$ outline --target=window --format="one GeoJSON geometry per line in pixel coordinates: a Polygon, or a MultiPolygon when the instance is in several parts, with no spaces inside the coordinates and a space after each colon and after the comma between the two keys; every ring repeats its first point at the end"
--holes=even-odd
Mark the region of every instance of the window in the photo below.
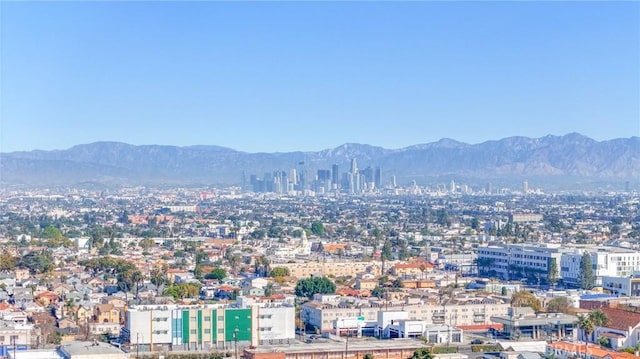
{"type": "Polygon", "coordinates": [[[223,321],[224,320],[224,316],[218,316],[218,321],[223,321]]]}
{"type": "Polygon", "coordinates": [[[218,334],[223,334],[224,333],[224,329],[223,328],[219,328],[221,329],[218,329],[218,334]]]}
{"type": "Polygon", "coordinates": [[[190,332],[192,334],[197,334],[197,330],[195,329],[191,329],[190,332]]]}
{"type": "Polygon", "coordinates": [[[211,330],[209,329],[204,329],[204,334],[210,334],[211,332],[211,330]]]}
{"type": "Polygon", "coordinates": [[[204,321],[210,321],[211,319],[211,317],[209,316],[205,316],[204,319],[204,321]]]}

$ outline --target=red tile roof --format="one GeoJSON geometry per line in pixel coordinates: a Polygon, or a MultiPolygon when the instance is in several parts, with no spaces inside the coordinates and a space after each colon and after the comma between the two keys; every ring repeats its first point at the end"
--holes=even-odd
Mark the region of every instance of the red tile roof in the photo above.
{"type": "Polygon", "coordinates": [[[609,320],[609,322],[606,327],[610,328],[624,331],[628,331],[629,327],[634,328],[640,325],[640,313],[631,312],[620,309],[603,307],[601,309],[609,320]]]}

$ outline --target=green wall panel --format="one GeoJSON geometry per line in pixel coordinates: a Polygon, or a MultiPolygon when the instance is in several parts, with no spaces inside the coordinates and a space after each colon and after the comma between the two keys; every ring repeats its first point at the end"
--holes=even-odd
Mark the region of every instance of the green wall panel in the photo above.
{"type": "Polygon", "coordinates": [[[198,339],[198,343],[202,343],[202,339],[203,327],[202,329],[203,323],[202,310],[198,310],[197,315],[197,322],[198,330],[197,328],[198,339]]]}
{"type": "Polygon", "coordinates": [[[189,327],[189,323],[190,319],[188,310],[186,310],[182,312],[182,326],[183,324],[182,339],[183,343],[188,343],[190,342],[189,337],[190,332],[189,327]]]}
{"type": "Polygon", "coordinates": [[[225,341],[230,342],[235,340],[234,333],[237,329],[237,341],[250,341],[252,330],[251,309],[225,309],[225,341]]]}

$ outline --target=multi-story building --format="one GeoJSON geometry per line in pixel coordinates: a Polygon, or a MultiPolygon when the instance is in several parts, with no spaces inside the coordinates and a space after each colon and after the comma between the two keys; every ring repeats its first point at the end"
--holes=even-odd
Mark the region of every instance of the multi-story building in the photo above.
{"type": "Polygon", "coordinates": [[[640,296],[640,274],[633,274],[635,275],[622,277],[616,276],[602,276],[601,280],[603,289],[608,290],[612,294],[619,296],[627,296],[636,297],[640,296]]]}
{"type": "Polygon", "coordinates": [[[610,247],[585,247],[583,248],[576,248],[569,252],[564,253],[560,262],[561,274],[561,278],[565,284],[573,285],[577,285],[580,272],[580,263],[584,252],[586,251],[590,254],[595,278],[596,276],[596,285],[603,285],[603,277],[627,277],[631,276],[636,272],[640,272],[640,252],[628,248],[610,247]]]}
{"type": "Polygon", "coordinates": [[[564,284],[577,286],[580,272],[580,262],[586,250],[591,256],[596,285],[603,285],[602,277],[628,277],[640,271],[640,252],[631,249],[615,247],[576,247],[568,248],[562,247],[558,244],[551,244],[537,245],[527,244],[525,245],[505,245],[482,247],[478,248],[478,255],[477,266],[480,274],[493,276],[509,280],[531,279],[545,282],[552,261],[555,261],[559,272],[558,277],[564,284]]]}
{"type": "Polygon", "coordinates": [[[479,247],[477,251],[478,255],[477,263],[480,274],[493,276],[508,280],[519,279],[530,277],[544,281],[547,275],[551,261],[555,260],[559,268],[564,249],[558,244],[547,244],[543,245],[523,244],[521,245],[501,245],[495,246],[479,247]]]}
{"type": "Polygon", "coordinates": [[[3,320],[0,323],[0,344],[7,346],[30,346],[37,345],[37,336],[33,324],[20,324],[9,321],[3,320]]]}
{"type": "Polygon", "coordinates": [[[288,268],[291,276],[298,278],[308,278],[314,275],[318,275],[327,276],[331,275],[336,277],[347,276],[355,277],[357,274],[367,272],[377,276],[381,274],[381,268],[377,263],[371,262],[309,262],[301,263],[283,263],[273,264],[273,266],[288,268]]]}
{"type": "Polygon", "coordinates": [[[152,349],[168,349],[191,350],[221,348],[229,348],[238,342],[246,342],[252,345],[287,342],[295,338],[295,307],[285,301],[257,303],[244,306],[221,304],[193,305],[163,305],[135,306],[127,310],[127,321],[125,332],[131,344],[152,349]]]}
{"type": "Polygon", "coordinates": [[[380,312],[407,312],[406,319],[423,321],[429,324],[469,327],[493,324],[490,316],[506,315],[510,305],[494,297],[478,297],[452,303],[439,304],[415,303],[393,303],[388,305],[375,302],[356,302],[336,301],[322,302],[313,300],[304,304],[301,309],[301,317],[307,326],[315,327],[322,332],[333,332],[337,326],[337,323],[348,318],[361,318],[359,325],[363,335],[372,335],[380,312]]]}

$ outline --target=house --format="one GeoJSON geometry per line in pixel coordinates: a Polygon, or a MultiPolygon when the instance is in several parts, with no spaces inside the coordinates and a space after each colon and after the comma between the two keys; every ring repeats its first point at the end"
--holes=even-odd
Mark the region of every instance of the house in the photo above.
{"type": "Polygon", "coordinates": [[[37,295],[36,300],[40,303],[45,306],[49,306],[59,301],[60,297],[57,293],[48,291],[46,291],[37,295]]]}
{"type": "Polygon", "coordinates": [[[74,287],[68,284],[63,283],[59,283],[53,287],[51,291],[55,293],[61,297],[65,297],[68,293],[75,292],[75,291],[74,287]]]}
{"type": "Polygon", "coordinates": [[[378,280],[372,279],[356,278],[355,288],[359,290],[370,290],[368,291],[375,289],[378,285],[379,284],[378,280]]]}
{"type": "Polygon", "coordinates": [[[606,338],[613,349],[618,349],[628,347],[636,347],[640,342],[640,313],[632,312],[616,308],[604,307],[600,309],[610,321],[606,326],[594,328],[592,335],[592,340],[597,340],[602,337],[606,338]]]}
{"type": "Polygon", "coordinates": [[[111,304],[99,304],[94,307],[94,315],[96,319],[96,322],[101,323],[120,323],[120,310],[111,304]]]}
{"type": "Polygon", "coordinates": [[[114,296],[108,296],[101,298],[101,303],[104,304],[110,304],[114,306],[115,308],[124,309],[126,305],[126,303],[124,299],[114,296]]]}
{"type": "Polygon", "coordinates": [[[243,289],[243,295],[252,296],[264,296],[265,294],[265,292],[263,288],[255,287],[246,287],[244,288],[243,289]]]}
{"type": "Polygon", "coordinates": [[[86,284],[97,291],[102,291],[105,286],[107,283],[102,279],[98,277],[93,277],[86,282],[86,284]]]}
{"type": "Polygon", "coordinates": [[[263,288],[265,288],[269,282],[268,280],[264,278],[259,277],[257,278],[252,278],[252,279],[248,281],[248,285],[252,287],[263,288]]]}
{"type": "Polygon", "coordinates": [[[84,325],[88,323],[92,318],[93,314],[93,311],[87,305],[83,304],[83,305],[78,306],[75,311],[76,323],[79,325],[84,325]]]}

